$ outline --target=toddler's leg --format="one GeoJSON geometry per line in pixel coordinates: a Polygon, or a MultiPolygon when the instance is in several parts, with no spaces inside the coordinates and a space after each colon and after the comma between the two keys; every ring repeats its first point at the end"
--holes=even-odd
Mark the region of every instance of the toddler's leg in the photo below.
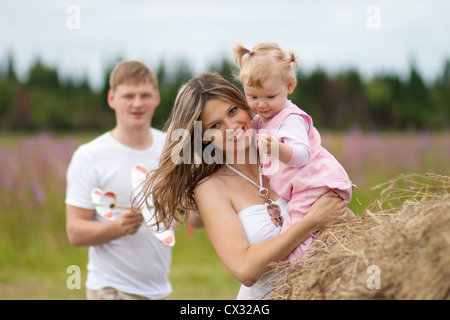
{"type": "Polygon", "coordinates": [[[290,253],[286,259],[287,260],[292,261],[296,260],[300,258],[304,255],[308,254],[308,253],[313,247],[315,243],[314,236],[311,235],[299,246],[290,253]]]}
{"type": "MultiPolygon", "coordinates": [[[[313,247],[315,242],[314,240],[314,236],[309,236],[305,241],[290,253],[286,260],[288,260],[292,261],[297,259],[308,252],[313,247]]],[[[297,212],[293,212],[284,217],[283,227],[282,225],[281,233],[285,232],[287,230],[293,225],[302,219],[305,215],[297,212]]]]}
{"type": "MultiPolygon", "coordinates": [[[[312,189],[304,190],[300,192],[293,194],[289,203],[289,213],[284,219],[283,225],[281,231],[281,233],[288,229],[302,219],[307,213],[312,205],[320,196],[331,190],[327,187],[319,187],[312,189]]],[[[315,241],[314,239],[315,235],[310,235],[303,243],[294,250],[292,252],[286,259],[291,261],[299,258],[311,250],[314,245],[315,241]]]]}

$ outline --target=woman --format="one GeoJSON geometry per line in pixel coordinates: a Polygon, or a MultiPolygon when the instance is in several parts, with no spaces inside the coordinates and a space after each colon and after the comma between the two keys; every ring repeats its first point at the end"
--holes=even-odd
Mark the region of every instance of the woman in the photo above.
{"type": "Polygon", "coordinates": [[[339,199],[336,193],[330,192],[323,196],[314,204],[306,217],[282,234],[280,234],[278,211],[282,215],[287,213],[287,202],[274,193],[266,179],[261,178],[257,152],[255,147],[250,110],[242,93],[234,86],[219,75],[211,73],[205,73],[189,81],[180,89],[168,122],[167,134],[168,138],[160,159],[160,166],[148,178],[140,198],[140,205],[152,198],[157,222],[167,227],[182,220],[175,208],[180,205],[199,211],[211,241],[219,257],[229,271],[242,285],[237,299],[263,298],[273,287],[273,282],[267,281],[270,277],[270,263],[282,260],[313,232],[322,228],[334,218],[339,219],[340,214],[345,214],[347,203],[339,199]]]}

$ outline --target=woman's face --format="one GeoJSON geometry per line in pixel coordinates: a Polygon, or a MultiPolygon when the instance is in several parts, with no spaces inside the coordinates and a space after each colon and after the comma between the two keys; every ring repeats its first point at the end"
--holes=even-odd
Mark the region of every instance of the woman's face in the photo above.
{"type": "Polygon", "coordinates": [[[203,143],[207,144],[211,142],[213,143],[215,147],[225,151],[234,151],[248,148],[253,137],[253,129],[250,114],[244,109],[234,105],[230,102],[219,98],[215,98],[209,100],[204,107],[200,119],[202,123],[203,135],[203,143]]]}

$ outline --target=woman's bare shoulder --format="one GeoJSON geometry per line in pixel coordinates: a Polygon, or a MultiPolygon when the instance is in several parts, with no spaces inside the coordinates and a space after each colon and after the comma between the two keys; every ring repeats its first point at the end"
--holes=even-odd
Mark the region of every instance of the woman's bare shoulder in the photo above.
{"type": "Polygon", "coordinates": [[[210,192],[215,190],[220,187],[221,184],[223,184],[222,180],[220,176],[221,175],[214,174],[209,176],[205,177],[201,180],[199,182],[195,188],[195,194],[206,192],[210,192]]]}
{"type": "Polygon", "coordinates": [[[224,174],[225,171],[221,169],[218,171],[209,176],[205,177],[201,180],[200,180],[195,189],[195,192],[199,191],[200,192],[204,190],[208,190],[210,189],[214,190],[217,188],[222,188],[226,182],[227,178],[227,174],[224,174]]]}
{"type": "Polygon", "coordinates": [[[195,189],[194,194],[195,200],[201,216],[207,227],[207,221],[211,222],[210,218],[220,216],[222,218],[229,215],[225,213],[234,213],[229,191],[226,183],[220,175],[213,174],[212,176],[202,179],[195,189]]]}
{"type": "Polygon", "coordinates": [[[219,171],[215,173],[210,176],[203,178],[197,185],[194,190],[195,198],[199,205],[199,201],[203,203],[214,203],[212,202],[220,203],[224,202],[229,201],[230,196],[229,192],[230,180],[229,182],[230,177],[226,171],[219,170],[219,171]]]}

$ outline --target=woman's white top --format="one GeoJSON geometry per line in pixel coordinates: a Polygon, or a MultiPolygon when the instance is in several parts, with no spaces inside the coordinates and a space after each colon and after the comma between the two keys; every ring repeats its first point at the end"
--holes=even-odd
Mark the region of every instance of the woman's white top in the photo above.
{"type": "MultiPolygon", "coordinates": [[[[271,220],[265,204],[249,206],[237,214],[243,226],[250,245],[253,245],[273,238],[279,235],[281,228],[276,227],[271,220]]],[[[271,272],[269,272],[261,277],[253,286],[249,287],[242,285],[236,299],[242,300],[259,299],[267,298],[276,283],[275,275],[271,272]]],[[[288,202],[286,199],[280,197],[275,203],[280,206],[282,216],[286,215],[288,202]]]]}

